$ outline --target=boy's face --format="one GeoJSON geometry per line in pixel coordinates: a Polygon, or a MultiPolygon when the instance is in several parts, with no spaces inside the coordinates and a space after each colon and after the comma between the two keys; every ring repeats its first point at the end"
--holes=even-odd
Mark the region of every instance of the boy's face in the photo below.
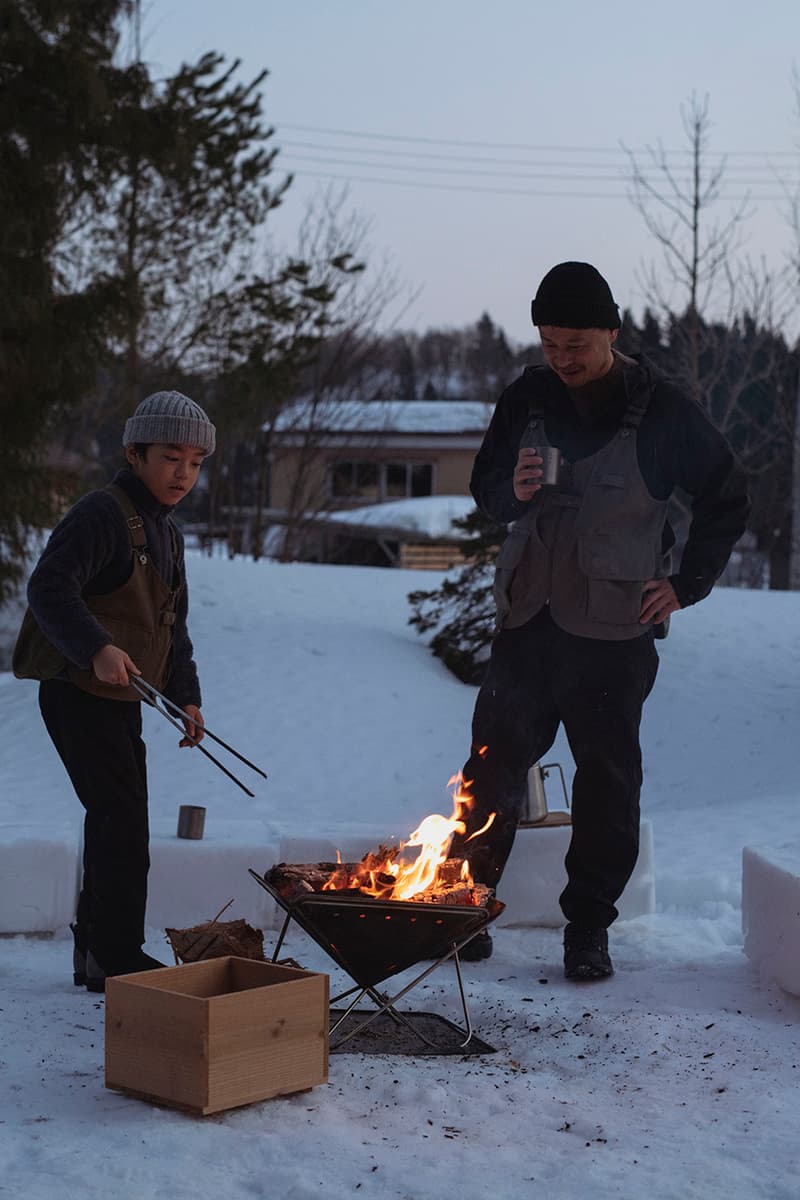
{"type": "Polygon", "coordinates": [[[133,445],[126,446],[126,458],[133,471],[161,504],[173,506],[192,490],[204,460],[204,451],[198,448],[184,445],[155,443],[148,447],[144,457],[138,456],[133,445]]]}

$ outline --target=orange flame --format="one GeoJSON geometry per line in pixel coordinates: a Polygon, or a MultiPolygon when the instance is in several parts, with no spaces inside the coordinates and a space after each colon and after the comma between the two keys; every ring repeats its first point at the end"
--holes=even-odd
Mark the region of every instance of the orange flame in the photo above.
{"type": "MultiPolygon", "coordinates": [[[[365,855],[361,862],[352,867],[342,863],[337,852],[337,869],[323,885],[323,890],[342,890],[357,889],[365,894],[384,899],[401,900],[408,899],[425,892],[434,892],[442,888],[441,871],[446,862],[453,834],[466,834],[468,815],[473,805],[473,797],[470,790],[473,780],[465,781],[460,771],[447,782],[452,789],[453,811],[449,818],[437,813],[428,815],[396,850],[382,846],[375,852],[365,855]],[[419,848],[419,854],[410,862],[403,861],[402,852],[407,848],[419,848]]],[[[468,861],[464,860],[460,870],[461,882],[474,887],[468,861]]],[[[490,827],[496,815],[492,813],[482,828],[469,836],[469,841],[490,827]]]]}

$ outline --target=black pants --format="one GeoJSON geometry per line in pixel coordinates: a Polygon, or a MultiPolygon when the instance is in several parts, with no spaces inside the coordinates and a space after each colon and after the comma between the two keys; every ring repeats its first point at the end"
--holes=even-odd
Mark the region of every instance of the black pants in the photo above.
{"type": "Polygon", "coordinates": [[[79,935],[105,970],[123,969],[143,944],[149,858],[149,836],[145,749],[141,736],[141,707],[139,702],[117,701],[95,697],[66,682],[55,680],[40,684],[39,703],[45,725],[85,811],[84,830],[83,879],[77,914],[79,935]]]}
{"type": "Polygon", "coordinates": [[[493,811],[497,816],[488,831],[470,843],[456,837],[451,853],[468,857],[476,880],[495,887],[510,852],[527,793],[527,772],[552,747],[559,725],[563,723],[576,766],[572,792],[572,836],[566,859],[568,883],[559,900],[566,919],[594,927],[608,927],[618,915],[615,905],[635,867],[639,845],[639,799],[642,777],[639,731],[642,707],[656,677],[658,658],[651,632],[627,641],[605,641],[568,635],[544,610],[521,628],[501,632],[494,641],[486,679],[477,698],[472,727],[472,752],[463,772],[475,799],[467,831],[479,829],[493,811]]]}

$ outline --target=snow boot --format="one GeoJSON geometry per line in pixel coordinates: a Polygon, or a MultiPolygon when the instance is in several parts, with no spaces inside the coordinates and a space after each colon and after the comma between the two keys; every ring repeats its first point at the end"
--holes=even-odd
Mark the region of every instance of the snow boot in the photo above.
{"type": "Polygon", "coordinates": [[[613,966],[608,953],[608,934],[606,928],[588,928],[570,922],[564,929],[564,971],[566,979],[578,981],[589,981],[607,977],[613,974],[613,966]]]}
{"type": "Polygon", "coordinates": [[[488,932],[484,930],[478,934],[459,951],[459,960],[463,962],[480,961],[491,957],[493,949],[493,942],[491,937],[488,932]]]}
{"type": "Polygon", "coordinates": [[[86,985],[89,992],[104,993],[106,978],[162,968],[166,965],[148,955],[140,949],[125,958],[122,962],[110,964],[108,969],[104,969],[95,958],[91,950],[86,951],[86,985]]]}

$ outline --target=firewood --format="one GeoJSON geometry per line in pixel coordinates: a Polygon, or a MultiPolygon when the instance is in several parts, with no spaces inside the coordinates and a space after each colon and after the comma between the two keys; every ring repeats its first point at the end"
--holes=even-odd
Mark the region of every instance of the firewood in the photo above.
{"type": "Polygon", "coordinates": [[[297,895],[314,891],[321,891],[325,883],[340,869],[341,865],[336,863],[294,864],[279,863],[266,872],[264,878],[286,901],[292,901],[297,895]]]}
{"type": "Polygon", "coordinates": [[[253,928],[242,919],[225,922],[208,921],[196,926],[183,929],[166,928],[165,932],[172,947],[176,962],[188,963],[217,957],[232,956],[264,961],[263,932],[253,928]]]}
{"type": "MultiPolygon", "coordinates": [[[[278,864],[266,873],[265,878],[284,900],[291,903],[309,894],[323,891],[325,883],[332,895],[367,895],[358,887],[365,870],[372,871],[375,883],[386,890],[385,898],[389,898],[395,878],[379,870],[387,861],[387,848],[382,846],[375,852],[364,856],[360,863],[278,864]]],[[[462,859],[449,859],[440,870],[436,888],[423,891],[411,897],[412,902],[475,907],[487,907],[493,897],[493,890],[481,884],[472,884],[461,879],[463,863],[462,859]]]]}

